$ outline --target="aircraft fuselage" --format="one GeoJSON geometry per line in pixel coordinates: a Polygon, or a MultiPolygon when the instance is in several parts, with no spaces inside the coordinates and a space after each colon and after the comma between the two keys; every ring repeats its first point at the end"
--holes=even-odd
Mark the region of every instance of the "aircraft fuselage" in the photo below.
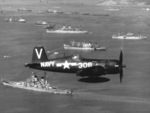
{"type": "Polygon", "coordinates": [[[56,59],[58,60],[51,60],[43,62],[36,63],[32,63],[26,64],[26,67],[30,67],[30,68],[42,70],[47,71],[59,72],[70,73],[76,73],[80,70],[93,67],[97,67],[99,66],[104,67],[104,71],[100,73],[101,75],[106,74],[118,74],[119,72],[119,61],[117,60],[111,60],[103,59],[99,60],[95,59],[97,60],[89,59],[84,59],[80,61],[76,61],[66,60],[56,59]]]}

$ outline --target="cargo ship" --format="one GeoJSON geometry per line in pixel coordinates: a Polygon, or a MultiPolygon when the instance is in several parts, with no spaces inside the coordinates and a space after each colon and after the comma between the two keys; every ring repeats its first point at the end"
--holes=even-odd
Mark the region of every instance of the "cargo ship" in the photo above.
{"type": "Polygon", "coordinates": [[[101,48],[97,43],[92,43],[88,42],[90,43],[83,42],[79,42],[71,41],[70,44],[66,44],[62,45],[64,46],[64,49],[68,49],[77,50],[93,50],[97,51],[95,50],[100,51],[105,51],[106,49],[107,48],[102,46],[101,48]]]}
{"type": "Polygon", "coordinates": [[[117,39],[130,40],[138,40],[148,38],[145,36],[139,35],[135,35],[132,33],[127,33],[126,35],[116,34],[118,35],[113,35],[112,37],[113,39],[117,39]]]}
{"type": "Polygon", "coordinates": [[[89,32],[85,30],[81,30],[77,28],[72,28],[70,25],[69,27],[63,26],[63,27],[56,29],[46,29],[46,32],[49,33],[55,33],[68,34],[84,34],[89,32]]]}

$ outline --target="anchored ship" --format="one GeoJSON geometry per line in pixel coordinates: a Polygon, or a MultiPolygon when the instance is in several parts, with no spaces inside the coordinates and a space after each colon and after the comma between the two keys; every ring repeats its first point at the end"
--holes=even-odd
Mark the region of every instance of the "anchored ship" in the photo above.
{"type": "Polygon", "coordinates": [[[67,89],[61,89],[53,87],[49,84],[48,84],[44,86],[35,84],[37,85],[34,84],[36,83],[32,83],[30,82],[29,84],[28,80],[26,81],[20,81],[18,82],[12,81],[1,79],[2,84],[7,86],[11,86],[11,87],[23,89],[35,91],[48,93],[59,94],[72,94],[72,91],[67,89]]]}
{"type": "Polygon", "coordinates": [[[27,21],[25,19],[21,18],[20,19],[19,17],[18,22],[25,23],[27,21]]]}
{"type": "Polygon", "coordinates": [[[70,26],[68,27],[64,26],[58,29],[46,29],[46,32],[49,33],[63,33],[61,34],[65,33],[68,34],[66,33],[71,34],[84,34],[88,32],[88,31],[77,29],[79,28],[73,28],[70,26]]]}
{"type": "Polygon", "coordinates": [[[106,47],[98,47],[100,46],[96,43],[92,43],[88,42],[90,43],[82,42],[78,42],[72,41],[71,40],[70,45],[66,44],[64,44],[64,49],[68,49],[81,50],[98,50],[105,51],[106,49],[106,47]]]}
{"type": "Polygon", "coordinates": [[[40,26],[47,25],[49,24],[45,21],[38,21],[34,23],[35,25],[40,26]]]}
{"type": "Polygon", "coordinates": [[[125,39],[134,40],[138,40],[148,38],[145,36],[139,35],[135,35],[132,33],[127,33],[126,35],[122,35],[118,34],[119,35],[113,35],[112,38],[115,39],[125,39]]]}
{"type": "Polygon", "coordinates": [[[8,22],[16,22],[25,23],[26,21],[26,20],[20,17],[19,19],[10,17],[11,18],[5,18],[5,20],[3,21],[8,22]]]}

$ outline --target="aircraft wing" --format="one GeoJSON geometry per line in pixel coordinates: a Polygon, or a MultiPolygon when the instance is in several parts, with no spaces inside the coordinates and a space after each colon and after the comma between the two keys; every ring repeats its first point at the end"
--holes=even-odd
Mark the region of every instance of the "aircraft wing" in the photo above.
{"type": "Polygon", "coordinates": [[[77,76],[82,76],[80,77],[88,76],[92,77],[93,76],[100,76],[105,74],[105,70],[103,66],[95,66],[91,67],[79,70],[77,73],[77,76]]]}

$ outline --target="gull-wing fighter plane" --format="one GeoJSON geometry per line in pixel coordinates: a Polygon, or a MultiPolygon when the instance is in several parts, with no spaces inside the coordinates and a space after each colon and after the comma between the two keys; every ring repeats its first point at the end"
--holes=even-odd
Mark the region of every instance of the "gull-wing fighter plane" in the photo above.
{"type": "Polygon", "coordinates": [[[119,60],[113,59],[91,59],[83,58],[79,55],[75,55],[60,57],[61,58],[48,59],[47,55],[45,51],[44,47],[40,46],[42,47],[35,47],[33,50],[32,62],[31,63],[27,63],[26,62],[25,67],[46,71],[58,72],[69,73],[76,73],[77,76],[84,77],[86,76],[91,77],[96,77],[101,76],[107,74],[120,74],[120,82],[122,82],[123,74],[123,69],[125,66],[123,63],[123,54],[121,50],[120,55],[120,56],[119,60]]]}

